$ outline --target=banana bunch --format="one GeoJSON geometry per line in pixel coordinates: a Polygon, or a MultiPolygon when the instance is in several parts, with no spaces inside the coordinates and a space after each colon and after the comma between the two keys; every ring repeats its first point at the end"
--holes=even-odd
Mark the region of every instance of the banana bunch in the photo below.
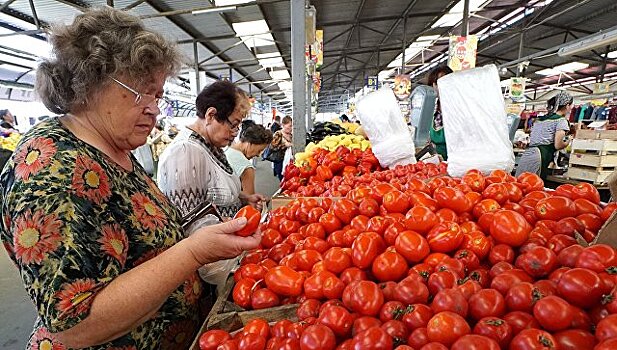
{"type": "Polygon", "coordinates": [[[13,133],[9,135],[11,136],[5,137],[0,137],[0,148],[6,149],[7,150],[14,151],[18,143],[21,139],[21,135],[17,133],[13,133]]]}

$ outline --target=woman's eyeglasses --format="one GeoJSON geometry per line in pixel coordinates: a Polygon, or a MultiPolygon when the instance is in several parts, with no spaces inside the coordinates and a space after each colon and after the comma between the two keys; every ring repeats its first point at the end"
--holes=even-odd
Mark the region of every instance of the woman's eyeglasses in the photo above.
{"type": "Polygon", "coordinates": [[[146,107],[152,104],[152,102],[156,102],[157,106],[161,111],[167,108],[167,106],[171,105],[170,101],[164,97],[156,97],[158,96],[142,93],[137,91],[126,84],[112,77],[110,77],[114,82],[123,87],[135,95],[135,101],[134,101],[137,106],[142,106],[146,107]]]}

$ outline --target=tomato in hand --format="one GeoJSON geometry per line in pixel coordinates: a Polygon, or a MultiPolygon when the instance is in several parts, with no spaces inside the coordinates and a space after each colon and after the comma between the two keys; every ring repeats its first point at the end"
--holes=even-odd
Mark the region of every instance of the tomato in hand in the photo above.
{"type": "Polygon", "coordinates": [[[432,342],[438,342],[449,347],[453,344],[460,338],[465,335],[471,333],[471,328],[464,318],[453,312],[446,311],[435,314],[429,321],[427,325],[427,332],[428,340],[432,342]]]}
{"type": "Polygon", "coordinates": [[[261,213],[251,206],[247,205],[242,208],[238,211],[234,217],[235,220],[242,217],[246,218],[247,222],[245,226],[241,229],[234,233],[238,236],[245,237],[249,236],[254,233],[258,229],[260,220],[261,220],[261,213]]]}

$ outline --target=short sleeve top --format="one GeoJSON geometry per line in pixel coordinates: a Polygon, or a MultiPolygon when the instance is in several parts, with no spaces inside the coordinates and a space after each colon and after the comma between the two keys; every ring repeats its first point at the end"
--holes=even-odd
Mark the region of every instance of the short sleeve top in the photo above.
{"type": "MultiPolygon", "coordinates": [[[[7,252],[19,270],[25,287],[35,306],[38,317],[27,349],[52,348],[65,349],[52,334],[71,328],[87,317],[95,295],[116,277],[163,252],[184,237],[177,212],[133,157],[134,171],[126,171],[97,149],[79,139],[61,124],[59,118],[53,118],[36,126],[25,135],[0,176],[0,238],[7,252]]],[[[196,272],[192,277],[171,294],[156,315],[120,338],[88,349],[166,349],[187,348],[199,325],[198,302],[201,295],[201,283],[196,272]]]]}
{"type": "Polygon", "coordinates": [[[565,117],[560,118],[550,118],[541,120],[539,119],[534,122],[530,135],[530,146],[547,145],[553,144],[556,132],[560,130],[569,131],[569,124],[565,117]]]}
{"type": "Polygon", "coordinates": [[[252,162],[248,159],[246,157],[242,152],[235,149],[231,147],[229,147],[225,150],[225,154],[229,163],[231,166],[235,175],[241,177],[244,171],[249,168],[254,168],[252,162]]]}

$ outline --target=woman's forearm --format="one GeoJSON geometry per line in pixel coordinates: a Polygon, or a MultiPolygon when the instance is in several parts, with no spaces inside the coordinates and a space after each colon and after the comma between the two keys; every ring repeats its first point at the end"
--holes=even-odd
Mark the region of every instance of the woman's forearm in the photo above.
{"type": "Polygon", "coordinates": [[[152,317],[158,310],[172,292],[176,289],[196,271],[201,265],[191,254],[187,246],[189,241],[183,240],[156,257],[128,271],[117,277],[97,294],[92,304],[89,316],[75,326],[65,331],[55,334],[64,345],[71,348],[81,348],[101,344],[122,336],[152,317]]]}

